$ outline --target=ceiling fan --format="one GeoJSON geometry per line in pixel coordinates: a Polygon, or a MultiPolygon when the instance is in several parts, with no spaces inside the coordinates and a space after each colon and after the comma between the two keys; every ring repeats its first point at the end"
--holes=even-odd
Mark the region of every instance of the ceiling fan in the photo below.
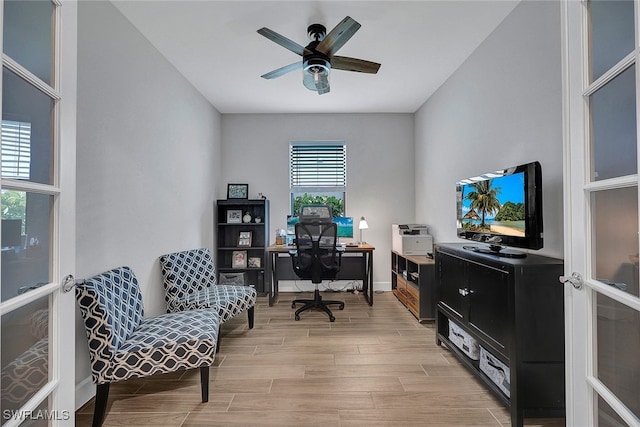
{"type": "Polygon", "coordinates": [[[261,76],[266,79],[271,79],[279,77],[289,72],[299,69],[303,69],[303,82],[306,87],[321,94],[328,93],[330,89],[329,82],[329,73],[333,69],[376,74],[381,64],[360,59],[334,55],[358,30],[362,26],[348,15],[327,34],[325,26],[318,24],[309,25],[307,32],[311,42],[305,47],[265,27],[261,28],[257,32],[272,41],[301,56],[302,60],[272,71],[261,76]]]}

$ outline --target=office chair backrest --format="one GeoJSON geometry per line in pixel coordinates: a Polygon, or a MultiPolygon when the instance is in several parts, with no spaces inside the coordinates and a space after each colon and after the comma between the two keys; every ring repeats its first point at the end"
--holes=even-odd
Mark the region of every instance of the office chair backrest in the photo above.
{"type": "Polygon", "coordinates": [[[324,205],[308,205],[301,208],[300,221],[295,225],[297,255],[294,264],[296,274],[302,278],[311,279],[313,283],[319,283],[324,279],[334,279],[339,268],[336,244],[337,244],[337,225],[333,223],[330,208],[324,205]]]}

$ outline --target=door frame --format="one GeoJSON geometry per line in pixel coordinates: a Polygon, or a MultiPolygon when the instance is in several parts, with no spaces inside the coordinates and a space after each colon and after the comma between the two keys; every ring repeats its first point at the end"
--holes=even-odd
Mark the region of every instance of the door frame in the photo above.
{"type": "MultiPolygon", "coordinates": [[[[77,0],[50,0],[54,6],[52,47],[54,77],[51,85],[47,85],[3,53],[2,60],[3,66],[20,76],[30,84],[51,97],[55,102],[52,114],[53,134],[53,164],[54,172],[52,184],[40,184],[29,182],[2,180],[2,188],[50,195],[54,198],[51,213],[50,283],[0,304],[0,314],[4,314],[37,300],[48,297],[49,307],[48,382],[27,401],[21,407],[18,414],[5,422],[2,427],[16,426],[34,417],[46,417],[52,426],[74,426],[75,422],[75,299],[73,292],[64,292],[62,288],[64,277],[75,272],[75,221],[76,141],[77,64],[77,0]],[[47,412],[43,413],[36,408],[48,399],[47,412]]],[[[4,0],[0,0],[0,23],[4,18],[4,0]]],[[[3,36],[0,31],[0,45],[3,36]]]]}
{"type": "MultiPolygon", "coordinates": [[[[567,281],[564,285],[565,305],[565,359],[569,362],[566,366],[566,425],[596,425],[598,418],[597,397],[601,396],[629,425],[638,425],[640,420],[626,409],[610,390],[597,378],[597,355],[596,300],[598,294],[602,294],[636,310],[640,311],[640,300],[634,296],[616,290],[592,278],[591,258],[592,239],[590,209],[590,196],[594,191],[638,186],[638,174],[596,182],[590,182],[588,173],[589,155],[586,142],[589,137],[589,110],[586,91],[588,79],[588,18],[585,1],[562,0],[561,7],[562,39],[563,135],[564,170],[563,175],[564,207],[564,243],[565,277],[577,271],[584,277],[581,288],[577,288],[567,281]]],[[[636,67],[636,100],[640,91],[640,65],[638,61],[638,31],[636,31],[635,50],[599,79],[604,85],[612,75],[634,63],[636,67]]],[[[639,6],[635,3],[635,25],[638,30],[639,6]]],[[[636,124],[640,123],[640,109],[636,101],[636,124]]],[[[638,134],[635,141],[640,141],[640,126],[636,126],[638,134]]]]}

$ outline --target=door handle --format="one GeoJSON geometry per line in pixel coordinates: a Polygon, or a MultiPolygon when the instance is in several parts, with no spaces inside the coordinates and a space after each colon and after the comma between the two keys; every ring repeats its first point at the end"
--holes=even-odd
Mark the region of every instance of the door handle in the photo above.
{"type": "Polygon", "coordinates": [[[575,289],[581,289],[584,283],[582,277],[579,273],[575,272],[573,272],[571,276],[559,276],[559,281],[564,284],[565,283],[569,282],[575,289]]]}
{"type": "Polygon", "coordinates": [[[62,287],[64,292],[66,293],[70,292],[77,283],[79,281],[76,281],[73,275],[70,274],[66,276],[63,279],[62,287]]]}

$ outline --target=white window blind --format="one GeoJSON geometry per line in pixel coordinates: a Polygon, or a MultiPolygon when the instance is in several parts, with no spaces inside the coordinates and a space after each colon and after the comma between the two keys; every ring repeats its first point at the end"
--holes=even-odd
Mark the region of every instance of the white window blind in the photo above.
{"type": "Polygon", "coordinates": [[[1,141],[1,163],[2,177],[12,179],[23,179],[27,180],[30,178],[31,150],[31,123],[11,120],[2,120],[2,125],[1,132],[2,136],[1,141]]]}
{"type": "Polygon", "coordinates": [[[313,143],[291,143],[290,148],[290,185],[292,190],[304,188],[331,188],[337,190],[346,188],[346,146],[343,142],[320,143],[317,142],[313,143]]]}

